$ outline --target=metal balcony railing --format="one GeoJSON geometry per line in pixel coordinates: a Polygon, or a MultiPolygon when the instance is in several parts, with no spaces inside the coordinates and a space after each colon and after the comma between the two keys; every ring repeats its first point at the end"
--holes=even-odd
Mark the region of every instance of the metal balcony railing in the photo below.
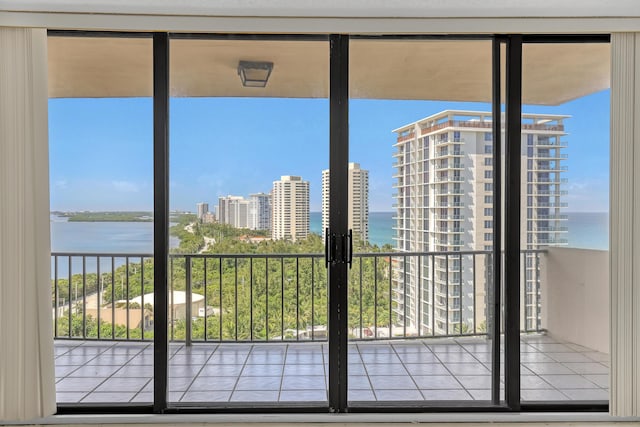
{"type": "MultiPolygon", "coordinates": [[[[187,342],[245,342],[326,340],[328,300],[327,272],[322,254],[171,254],[169,259],[168,330],[170,340],[187,342]]],[[[348,297],[348,320],[350,337],[354,339],[380,339],[440,336],[480,335],[487,334],[488,295],[493,291],[491,251],[408,252],[364,253],[354,254],[353,267],[349,270],[348,297]],[[460,320],[454,325],[446,321],[444,329],[438,327],[433,314],[437,309],[455,313],[460,320]],[[434,296],[445,293],[444,304],[438,303],[434,296]],[[452,306],[447,301],[456,296],[458,306],[452,306]],[[485,309],[480,308],[477,298],[484,298],[485,309]],[[431,313],[422,312],[427,305],[431,313]]],[[[126,254],[52,253],[52,316],[55,339],[144,341],[154,339],[153,257],[149,254],[126,254]]],[[[522,251],[526,265],[538,266],[544,251],[522,251]]],[[[527,279],[527,285],[539,287],[540,275],[538,267],[533,269],[534,279],[527,279]]],[[[540,302],[536,292],[532,306],[539,313],[540,302]]]]}

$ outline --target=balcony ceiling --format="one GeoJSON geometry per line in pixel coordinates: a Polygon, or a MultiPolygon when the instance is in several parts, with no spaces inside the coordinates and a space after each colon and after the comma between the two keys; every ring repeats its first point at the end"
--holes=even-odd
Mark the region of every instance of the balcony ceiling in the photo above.
{"type": "MultiPolygon", "coordinates": [[[[327,42],[304,41],[172,40],[171,45],[171,95],[179,97],[260,97],[315,98],[328,96],[329,54],[327,42]],[[274,68],[266,88],[244,88],[236,72],[239,60],[269,61],[274,63],[274,68]]],[[[491,102],[491,43],[487,41],[427,41],[353,40],[351,44],[351,98],[491,102]]],[[[148,97],[152,95],[152,40],[147,38],[105,38],[49,37],[49,96],[55,98],[148,97]]],[[[523,102],[527,104],[557,105],[609,87],[610,75],[609,44],[537,44],[525,45],[523,55],[523,102]]]]}

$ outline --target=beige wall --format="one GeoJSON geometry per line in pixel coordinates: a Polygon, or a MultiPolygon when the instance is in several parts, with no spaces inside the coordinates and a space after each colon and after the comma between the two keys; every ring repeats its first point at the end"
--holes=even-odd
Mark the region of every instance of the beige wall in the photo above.
{"type": "Polygon", "coordinates": [[[541,258],[541,281],[542,327],[548,330],[549,334],[562,340],[580,345],[609,354],[609,251],[555,247],[548,249],[547,256],[541,258]]]}

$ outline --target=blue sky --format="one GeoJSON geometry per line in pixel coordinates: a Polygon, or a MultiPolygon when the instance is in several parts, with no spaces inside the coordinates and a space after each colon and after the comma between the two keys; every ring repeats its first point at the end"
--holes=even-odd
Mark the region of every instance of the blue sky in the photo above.
{"type": "MultiPolygon", "coordinates": [[[[311,211],[319,211],[321,203],[321,171],[328,167],[329,102],[325,99],[209,98],[176,98],[171,101],[170,142],[170,188],[172,209],[195,211],[195,204],[202,201],[216,206],[218,195],[246,195],[255,192],[268,192],[280,175],[300,175],[311,183],[311,211]]],[[[152,100],[148,98],[124,99],[52,99],[49,103],[51,210],[153,210],[152,146],[153,142],[152,100]]],[[[608,211],[609,161],[609,91],[604,91],[555,107],[524,106],[523,111],[572,115],[566,122],[568,149],[568,211],[608,211]]],[[[350,104],[350,159],[370,171],[370,211],[391,211],[393,145],[395,138],[390,130],[446,109],[490,110],[488,104],[418,101],[352,100],[350,104]]]]}

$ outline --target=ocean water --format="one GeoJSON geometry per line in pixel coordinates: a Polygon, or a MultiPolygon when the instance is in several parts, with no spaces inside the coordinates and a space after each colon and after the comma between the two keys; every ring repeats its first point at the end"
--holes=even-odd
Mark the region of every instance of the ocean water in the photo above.
{"type": "MultiPolygon", "coordinates": [[[[51,227],[52,252],[135,254],[153,254],[153,223],[145,222],[69,222],[64,218],[52,216],[51,227]]],[[[568,228],[566,235],[569,247],[591,249],[608,250],[609,246],[608,226],[609,222],[608,213],[568,213],[568,219],[565,223],[568,228]]],[[[370,232],[370,242],[379,246],[386,244],[394,245],[393,212],[371,212],[369,228],[370,232]]],[[[321,213],[313,211],[310,215],[310,230],[321,235],[321,213]]],[[[68,273],[68,259],[59,260],[58,271],[59,277],[66,277],[68,273]]],[[[72,273],[82,272],[82,258],[73,258],[72,263],[72,273]]],[[[86,268],[88,272],[96,272],[96,259],[87,258],[86,268]]],[[[110,271],[111,265],[110,258],[103,258],[101,262],[101,271],[110,271]]],[[[179,243],[178,239],[170,237],[170,247],[177,247],[179,243]]],[[[115,268],[124,263],[124,258],[115,258],[115,268]]],[[[55,267],[52,263],[52,275],[55,267]]]]}
{"type": "MultiPolygon", "coordinates": [[[[103,253],[153,254],[153,222],[70,222],[65,218],[51,215],[51,252],[103,253]]],[[[179,246],[179,239],[170,236],[170,248],[179,246]]]]}
{"type": "MultiPolygon", "coordinates": [[[[589,212],[585,213],[581,212],[569,212],[567,221],[562,224],[568,226],[568,232],[562,237],[568,240],[568,247],[590,249],[608,250],[609,246],[609,215],[605,212],[599,212],[595,213],[589,212]]],[[[369,237],[370,243],[380,246],[387,244],[394,245],[394,232],[393,228],[394,224],[393,216],[395,212],[370,212],[369,217],[369,237]]],[[[321,234],[322,224],[321,212],[312,212],[310,215],[310,225],[311,231],[316,233],[321,234]]]]}
{"type": "MultiPolygon", "coordinates": [[[[394,237],[394,231],[393,229],[395,222],[392,218],[395,212],[369,212],[369,239],[370,243],[380,246],[387,244],[394,244],[393,235],[394,237]]],[[[310,231],[318,234],[322,234],[322,217],[321,212],[310,212],[310,231]]]]}
{"type": "MultiPolygon", "coordinates": [[[[66,218],[52,215],[50,224],[51,240],[51,252],[58,252],[89,254],[108,254],[149,255],[153,254],[153,222],[68,222],[66,218]]],[[[69,274],[69,257],[59,257],[57,269],[53,258],[51,266],[51,275],[53,279],[57,271],[58,278],[67,278],[69,274]]],[[[75,274],[83,272],[83,261],[81,257],[71,257],[71,273],[75,274]]],[[[84,268],[87,273],[96,273],[98,261],[96,257],[86,257],[84,268]]],[[[102,257],[100,261],[100,272],[110,272],[112,267],[111,258],[102,257]]],[[[126,258],[113,258],[113,268],[117,268],[126,263],[126,258]]],[[[178,247],[180,240],[170,235],[170,248],[178,247]]],[[[129,262],[139,262],[140,259],[132,258],[129,262]]]]}

